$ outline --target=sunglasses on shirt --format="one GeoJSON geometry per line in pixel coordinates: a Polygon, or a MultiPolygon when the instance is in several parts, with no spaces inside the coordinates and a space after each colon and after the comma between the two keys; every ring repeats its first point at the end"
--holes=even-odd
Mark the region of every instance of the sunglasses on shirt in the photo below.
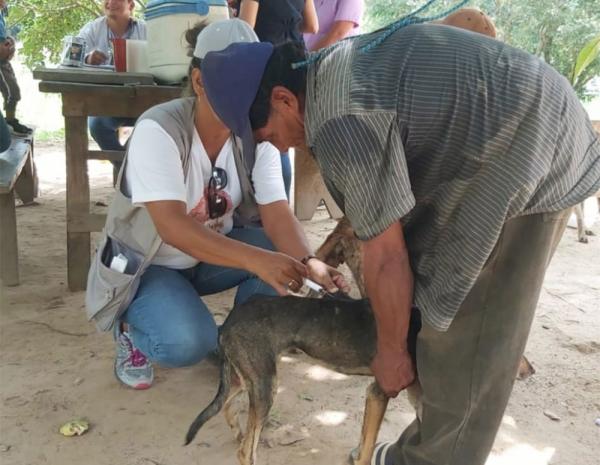
{"type": "Polygon", "coordinates": [[[227,174],[225,170],[215,166],[212,170],[212,174],[208,182],[207,195],[207,199],[209,218],[214,219],[221,217],[226,213],[227,207],[227,199],[221,192],[227,185],[227,174]]]}

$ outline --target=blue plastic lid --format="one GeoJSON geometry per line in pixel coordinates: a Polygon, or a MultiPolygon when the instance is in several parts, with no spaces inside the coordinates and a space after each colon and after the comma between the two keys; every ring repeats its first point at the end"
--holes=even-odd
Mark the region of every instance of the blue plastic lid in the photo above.
{"type": "Polygon", "coordinates": [[[181,14],[197,14],[203,16],[208,15],[210,6],[219,6],[227,8],[227,0],[152,0],[147,3],[145,11],[145,19],[147,20],[168,15],[181,14]]]}

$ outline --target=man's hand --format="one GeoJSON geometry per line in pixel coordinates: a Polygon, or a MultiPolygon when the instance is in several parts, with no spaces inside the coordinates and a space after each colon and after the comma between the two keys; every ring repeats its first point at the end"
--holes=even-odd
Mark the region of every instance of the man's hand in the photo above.
{"type": "Polygon", "coordinates": [[[379,343],[377,353],[371,364],[371,369],[379,385],[385,394],[389,397],[395,397],[404,389],[413,383],[415,379],[415,370],[413,362],[408,350],[404,349],[395,349],[389,346],[383,348],[379,343]]]}
{"type": "Polygon", "coordinates": [[[321,285],[329,292],[334,293],[340,290],[346,293],[350,293],[350,288],[341,272],[316,258],[312,258],[307,262],[308,278],[321,285]]]}
{"type": "Polygon", "coordinates": [[[289,289],[293,291],[297,291],[302,286],[303,280],[308,275],[306,267],[299,261],[283,253],[261,250],[261,253],[256,256],[253,262],[251,271],[261,279],[272,287],[281,295],[287,295],[289,289]]]}
{"type": "Polygon", "coordinates": [[[8,61],[9,60],[14,56],[15,50],[14,42],[10,38],[6,38],[5,40],[0,43],[0,60],[4,61],[8,61]]]}
{"type": "Polygon", "coordinates": [[[87,55],[85,60],[87,64],[96,65],[100,65],[104,64],[107,60],[108,59],[107,55],[102,52],[98,50],[94,50],[89,54],[87,55]]]}
{"type": "Polygon", "coordinates": [[[9,42],[9,54],[8,59],[9,61],[13,59],[16,51],[16,42],[14,38],[9,36],[7,38],[7,42],[9,42]]]}

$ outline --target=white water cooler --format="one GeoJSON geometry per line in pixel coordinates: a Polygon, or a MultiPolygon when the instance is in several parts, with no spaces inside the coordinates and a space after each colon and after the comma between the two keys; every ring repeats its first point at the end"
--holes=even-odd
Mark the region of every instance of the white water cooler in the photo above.
{"type": "Polygon", "coordinates": [[[203,20],[210,22],[229,18],[229,10],[226,0],[151,0],[146,4],[145,17],[147,25],[147,52],[149,72],[153,74],[157,80],[163,83],[178,83],[186,77],[191,58],[188,54],[188,45],[185,39],[185,32],[203,20]]]}

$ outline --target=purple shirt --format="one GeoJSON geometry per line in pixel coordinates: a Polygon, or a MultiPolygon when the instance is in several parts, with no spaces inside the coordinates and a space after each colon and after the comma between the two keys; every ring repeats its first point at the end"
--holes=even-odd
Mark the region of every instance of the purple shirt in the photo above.
{"type": "Polygon", "coordinates": [[[304,34],[304,39],[308,50],[312,50],[315,45],[327,34],[336,21],[348,21],[353,22],[355,26],[348,35],[355,35],[360,33],[360,26],[364,9],[364,4],[363,0],[314,0],[316,10],[319,23],[319,32],[316,34],[304,34]]]}

